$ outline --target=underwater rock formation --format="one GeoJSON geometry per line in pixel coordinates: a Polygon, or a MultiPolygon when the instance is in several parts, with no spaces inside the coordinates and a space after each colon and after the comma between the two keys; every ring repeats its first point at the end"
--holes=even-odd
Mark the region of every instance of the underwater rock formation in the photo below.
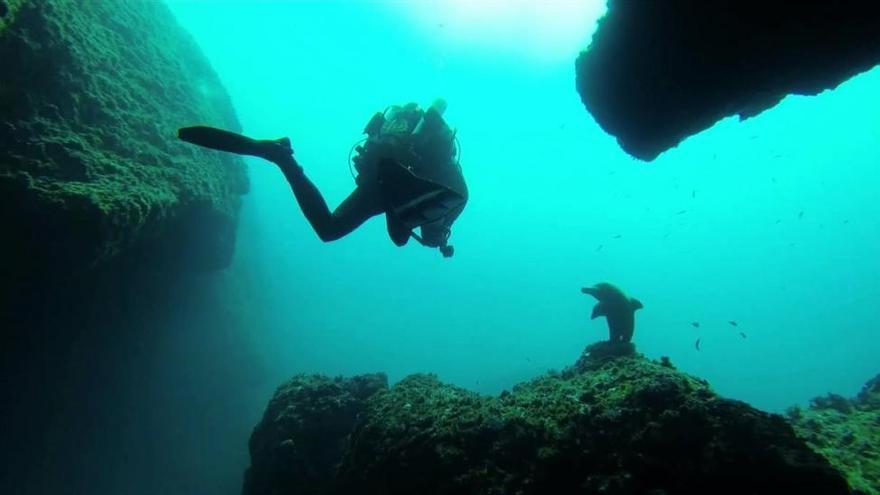
{"type": "MultiPolygon", "coordinates": [[[[180,431],[229,432],[237,427],[230,418],[241,412],[229,397],[230,383],[256,375],[251,366],[239,366],[228,380],[225,374],[238,361],[252,363],[248,347],[240,342],[242,299],[224,296],[231,284],[217,268],[226,266],[232,258],[240,197],[248,189],[244,165],[240,158],[197,150],[175,139],[180,123],[203,122],[235,129],[240,127],[227,94],[193,39],[179,26],[165,3],[135,0],[7,0],[0,3],[0,212],[3,230],[0,239],[0,392],[4,398],[0,415],[0,483],[0,493],[170,493],[169,486],[193,480],[195,470],[216,470],[237,453],[222,449],[200,453],[184,441],[171,452],[158,452],[181,438],[180,431]],[[198,391],[187,398],[188,410],[165,415],[155,404],[173,402],[198,381],[198,391]],[[186,346],[212,330],[210,342],[203,338],[181,366],[169,350],[171,341],[186,346]],[[218,407],[209,401],[217,395],[207,384],[212,380],[227,383],[218,407]],[[180,373],[173,394],[158,385],[173,372],[180,373]],[[199,349],[222,349],[226,341],[236,342],[207,360],[200,358],[199,349]],[[187,476],[156,476],[161,464],[187,476]]],[[[202,475],[207,485],[223,478],[223,474],[202,475]]],[[[217,493],[204,486],[190,493],[217,493]]]]}
{"type": "MultiPolygon", "coordinates": [[[[706,383],[675,370],[667,359],[655,363],[634,352],[632,344],[605,344],[588,348],[578,364],[561,373],[549,373],[492,398],[440,382],[434,375],[410,375],[389,389],[381,389],[369,399],[348,439],[339,466],[325,465],[321,472],[338,471],[333,486],[314,493],[356,494],[535,494],[560,493],[652,494],[753,493],[848,494],[848,487],[842,476],[798,438],[783,417],[761,412],[741,402],[719,398],[706,383]]],[[[252,467],[244,495],[279,493],[263,489],[254,491],[256,470],[252,467]]],[[[269,410],[297,410],[296,402],[277,403],[283,395],[274,398],[269,410]]],[[[284,470],[301,468],[294,461],[273,476],[290,476],[284,470]]],[[[281,445],[284,436],[277,436],[268,444],[281,445]]],[[[258,486],[272,486],[273,481],[262,479],[258,486]]]]}
{"type": "Polygon", "coordinates": [[[349,433],[353,430],[359,415],[366,410],[366,400],[375,393],[388,388],[387,377],[383,374],[367,374],[347,379],[326,377],[318,375],[297,375],[278,389],[269,404],[262,420],[252,434],[249,445],[252,463],[245,475],[243,494],[307,493],[312,494],[330,493],[334,485],[336,468],[341,460],[349,433]]]}
{"type": "Polygon", "coordinates": [[[813,95],[835,87],[849,78],[880,63],[880,3],[860,0],[790,2],[783,0],[720,0],[716,1],[672,0],[652,1],[608,0],[608,13],[600,22],[589,49],[577,57],[577,88],[584,103],[601,127],[617,138],[623,150],[643,160],[652,160],[660,153],[728,116],[750,117],[774,106],[788,94],[813,95]]]}
{"type": "Polygon", "coordinates": [[[141,262],[176,269],[215,269],[227,266],[232,257],[240,198],[249,186],[242,161],[237,157],[205,152],[177,142],[175,132],[181,123],[207,122],[233,129],[240,127],[226,92],[205,57],[163,3],[132,0],[81,2],[70,0],[20,0],[7,2],[7,13],[0,21],[0,58],[3,68],[0,83],[0,145],[4,158],[0,163],[0,215],[4,220],[3,242],[0,246],[0,275],[7,281],[49,274],[53,277],[78,274],[127,254],[141,262]]]}
{"type": "Polygon", "coordinates": [[[788,410],[788,415],[797,433],[815,450],[827,458],[831,464],[844,474],[855,493],[867,495],[880,495],[880,374],[865,384],[856,398],[850,399],[834,394],[813,398],[809,408],[794,407],[788,410]]]}

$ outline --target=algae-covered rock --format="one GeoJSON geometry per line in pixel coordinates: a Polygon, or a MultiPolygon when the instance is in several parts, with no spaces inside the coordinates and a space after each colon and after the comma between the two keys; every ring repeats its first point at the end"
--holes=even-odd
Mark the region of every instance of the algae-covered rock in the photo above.
{"type": "Polygon", "coordinates": [[[366,400],[380,390],[387,389],[387,377],[383,374],[369,374],[346,379],[340,377],[330,378],[318,375],[298,375],[279,387],[269,404],[262,420],[250,438],[251,467],[246,472],[243,494],[247,495],[291,493],[328,494],[333,486],[336,469],[342,457],[348,435],[353,429],[358,416],[366,409],[366,400]]]}
{"type": "MultiPolygon", "coordinates": [[[[799,438],[783,417],[762,412],[743,403],[719,398],[706,383],[675,370],[667,360],[655,363],[629,349],[592,346],[593,359],[586,358],[562,373],[549,373],[492,398],[442,383],[434,375],[413,375],[372,396],[348,438],[335,481],[323,494],[524,494],[571,493],[596,494],[766,494],[789,493],[834,495],[850,493],[843,477],[799,438]]],[[[246,495],[280,492],[246,490],[246,495]]]]}
{"type": "Polygon", "coordinates": [[[868,408],[880,409],[880,375],[878,375],[867,382],[857,396],[856,401],[860,406],[868,408]]]}
{"type": "Polygon", "coordinates": [[[228,96],[191,37],[181,29],[164,3],[135,0],[79,1],[70,0],[6,1],[7,12],[0,21],[0,114],[4,115],[0,127],[0,211],[4,225],[0,273],[8,280],[48,273],[63,274],[77,273],[128,253],[141,259],[179,268],[209,269],[227,266],[232,256],[240,197],[248,188],[242,160],[178,143],[175,132],[179,125],[203,122],[238,130],[239,126],[228,96]]]}
{"type": "Polygon", "coordinates": [[[880,495],[880,375],[867,382],[855,399],[850,400],[835,394],[831,394],[813,399],[809,408],[793,408],[788,411],[789,418],[798,434],[815,450],[827,458],[829,462],[843,473],[855,492],[867,495],[880,495]]]}

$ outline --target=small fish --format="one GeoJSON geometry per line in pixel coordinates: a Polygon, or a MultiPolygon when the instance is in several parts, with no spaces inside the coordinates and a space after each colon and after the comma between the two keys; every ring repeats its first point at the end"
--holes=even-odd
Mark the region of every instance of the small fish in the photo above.
{"type": "Polygon", "coordinates": [[[692,199],[695,198],[696,192],[696,190],[692,190],[692,194],[691,195],[692,199]]]}
{"type": "Polygon", "coordinates": [[[728,323],[733,326],[736,327],[738,326],[737,322],[733,320],[730,320],[728,323]]]}
{"type": "Polygon", "coordinates": [[[701,327],[700,326],[700,323],[696,321],[695,321],[690,324],[694,327],[697,328],[701,327]]]}
{"type": "Polygon", "coordinates": [[[802,219],[803,215],[804,215],[804,211],[800,211],[798,215],[798,218],[799,220],[802,219]]]}
{"type": "Polygon", "coordinates": [[[779,220],[778,218],[775,222],[775,224],[780,224],[781,222],[780,218],[779,220]]]}
{"type": "Polygon", "coordinates": [[[681,210],[675,213],[677,215],[681,215],[687,212],[687,210],[681,210]]]}
{"type": "Polygon", "coordinates": [[[623,236],[620,234],[618,234],[613,236],[614,239],[619,239],[623,236]]]}
{"type": "Polygon", "coordinates": [[[850,220],[846,219],[843,221],[843,225],[844,223],[845,225],[849,223],[849,221],[850,220]]]}
{"type": "Polygon", "coordinates": [[[743,332],[739,332],[739,335],[744,339],[748,338],[747,337],[745,333],[743,332]]]}
{"type": "Polygon", "coordinates": [[[701,339],[698,338],[695,342],[695,349],[698,351],[700,351],[700,347],[701,339]]]}
{"type": "Polygon", "coordinates": [[[602,244],[601,244],[597,246],[596,251],[597,252],[602,250],[603,246],[602,244]]]}

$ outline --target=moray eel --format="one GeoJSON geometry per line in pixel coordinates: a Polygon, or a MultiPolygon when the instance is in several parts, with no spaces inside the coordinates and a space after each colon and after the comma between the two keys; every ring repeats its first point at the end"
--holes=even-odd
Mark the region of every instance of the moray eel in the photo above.
{"type": "Polygon", "coordinates": [[[636,310],[643,308],[642,303],[638,300],[627,296],[619,289],[610,283],[599,283],[591,287],[582,288],[581,292],[595,297],[598,301],[592,311],[591,320],[601,316],[606,317],[609,330],[609,342],[630,342],[633,335],[635,322],[634,315],[636,310]]]}

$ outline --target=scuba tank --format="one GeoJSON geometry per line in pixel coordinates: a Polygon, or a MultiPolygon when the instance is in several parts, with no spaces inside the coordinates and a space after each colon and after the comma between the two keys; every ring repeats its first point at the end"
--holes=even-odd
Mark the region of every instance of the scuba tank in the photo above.
{"type": "Polygon", "coordinates": [[[388,107],[384,111],[375,113],[365,127],[363,132],[367,137],[353,147],[352,152],[358,153],[350,160],[359,176],[365,173],[369,174],[376,161],[376,153],[382,149],[386,152],[392,151],[396,159],[401,159],[407,154],[413,155],[411,143],[414,129],[419,123],[424,113],[416,103],[410,103],[403,106],[395,105],[388,107]]]}
{"type": "Polygon", "coordinates": [[[442,117],[448,105],[444,99],[438,97],[422,115],[422,117],[413,130],[413,134],[419,136],[428,135],[441,129],[444,124],[442,117]]]}
{"type": "MultiPolygon", "coordinates": [[[[364,165],[368,156],[367,149],[367,145],[377,140],[386,121],[385,116],[387,108],[385,112],[376,112],[364,128],[363,133],[367,135],[365,139],[360,141],[354,145],[350,153],[349,161],[357,172],[357,176],[364,172],[364,165]],[[356,154],[353,158],[350,156],[356,152],[356,154]]],[[[354,171],[351,175],[355,176],[354,171]]]]}
{"type": "Polygon", "coordinates": [[[359,185],[377,180],[382,184],[397,184],[385,193],[393,205],[387,213],[410,230],[410,236],[425,246],[438,248],[445,257],[453,256],[453,248],[447,242],[451,224],[460,212],[467,198],[467,192],[458,167],[455,134],[444,121],[443,114],[447,107],[445,100],[438,98],[424,112],[414,102],[400,107],[396,105],[374,114],[364,128],[366,138],[354,145],[351,154],[357,153],[349,162],[357,172],[355,180],[359,185]],[[411,230],[421,228],[421,237],[411,230]],[[456,211],[452,217],[447,217],[447,212],[456,211]]]}
{"type": "Polygon", "coordinates": [[[396,105],[387,108],[382,112],[376,112],[364,128],[363,133],[367,136],[364,141],[356,144],[351,151],[358,153],[350,160],[359,174],[363,171],[366,162],[376,144],[384,142],[394,145],[398,149],[406,147],[416,157],[429,154],[431,159],[454,159],[455,153],[454,134],[448,127],[442,117],[448,105],[444,99],[438,97],[426,111],[422,111],[414,102],[400,107],[396,105]]]}

